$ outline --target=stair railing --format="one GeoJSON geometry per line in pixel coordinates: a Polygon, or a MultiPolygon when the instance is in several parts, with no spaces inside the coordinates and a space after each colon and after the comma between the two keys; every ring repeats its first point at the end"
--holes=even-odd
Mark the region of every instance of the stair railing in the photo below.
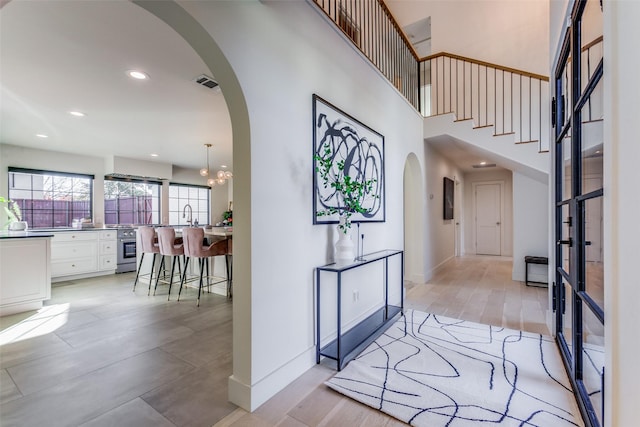
{"type": "Polygon", "coordinates": [[[493,127],[495,136],[514,134],[516,143],[538,143],[540,152],[549,151],[549,96],[548,77],[515,69],[443,52],[425,58],[420,61],[421,103],[420,110],[425,117],[454,113],[456,121],[473,120],[475,128],[493,127]]]}
{"type": "Polygon", "coordinates": [[[420,85],[418,71],[418,57],[411,45],[398,25],[383,0],[309,0],[319,8],[345,35],[361,52],[403,95],[417,110],[420,103],[418,98],[419,94],[417,89],[420,85]]]}

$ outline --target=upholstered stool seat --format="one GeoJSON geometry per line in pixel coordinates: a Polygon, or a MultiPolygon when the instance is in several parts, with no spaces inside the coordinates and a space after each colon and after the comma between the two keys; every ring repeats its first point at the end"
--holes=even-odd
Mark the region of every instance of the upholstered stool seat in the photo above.
{"type": "Polygon", "coordinates": [[[200,270],[197,305],[199,306],[200,298],[205,277],[204,272],[206,266],[207,272],[206,278],[207,282],[207,287],[211,285],[209,281],[208,266],[208,259],[217,256],[226,256],[228,252],[228,239],[220,240],[213,243],[207,246],[203,245],[204,237],[204,228],[186,227],[182,231],[183,242],[184,248],[184,252],[186,259],[179,292],[178,299],[179,300],[183,286],[186,280],[187,267],[190,259],[195,257],[198,261],[200,270]]]}
{"type": "Polygon", "coordinates": [[[162,257],[156,280],[154,291],[155,296],[161,273],[164,269],[165,257],[171,257],[171,266],[169,282],[168,296],[167,300],[170,300],[170,294],[174,276],[176,261],[178,264],[179,277],[182,276],[181,271],[180,256],[184,256],[183,238],[176,239],[174,228],[170,227],[157,228],[157,234],[159,245],[159,252],[162,257]]]}
{"type": "Polygon", "coordinates": [[[140,277],[141,267],[142,267],[145,254],[152,253],[153,257],[151,269],[149,273],[142,274],[142,276],[149,276],[149,287],[148,294],[150,291],[156,259],[156,258],[160,251],[159,244],[158,244],[154,228],[149,226],[143,226],[138,228],[137,232],[139,237],[138,241],[140,244],[140,249],[141,255],[139,264],[137,270],[137,272],[133,287],[133,292],[140,277]]]}

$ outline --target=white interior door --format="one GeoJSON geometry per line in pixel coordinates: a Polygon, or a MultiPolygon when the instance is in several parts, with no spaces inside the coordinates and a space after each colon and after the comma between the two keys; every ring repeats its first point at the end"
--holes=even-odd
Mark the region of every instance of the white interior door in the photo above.
{"type": "Polygon", "coordinates": [[[476,254],[489,255],[501,255],[501,210],[501,184],[476,184],[475,189],[476,237],[476,254]]]}

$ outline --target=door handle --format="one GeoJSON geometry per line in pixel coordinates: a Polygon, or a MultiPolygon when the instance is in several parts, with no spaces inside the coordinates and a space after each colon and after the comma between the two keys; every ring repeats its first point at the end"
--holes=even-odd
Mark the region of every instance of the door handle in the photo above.
{"type": "Polygon", "coordinates": [[[498,225],[502,224],[500,222],[496,222],[496,225],[500,226],[498,225]]]}
{"type": "Polygon", "coordinates": [[[557,245],[569,245],[569,247],[572,247],[573,243],[572,239],[570,238],[567,240],[559,240],[557,241],[557,245]]]}
{"type": "Polygon", "coordinates": [[[586,241],[584,242],[585,246],[589,246],[593,244],[592,243],[591,241],[586,241]]]}

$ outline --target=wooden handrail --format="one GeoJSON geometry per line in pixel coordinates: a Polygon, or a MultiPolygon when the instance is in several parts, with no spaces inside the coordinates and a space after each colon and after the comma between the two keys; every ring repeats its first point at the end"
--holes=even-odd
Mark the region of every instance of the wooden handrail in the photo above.
{"type": "Polygon", "coordinates": [[[419,63],[420,59],[412,43],[409,41],[404,32],[399,26],[395,18],[383,0],[378,0],[378,2],[396,30],[401,37],[407,47],[416,61],[419,63]]]}
{"type": "Polygon", "coordinates": [[[440,57],[449,57],[453,59],[461,60],[482,66],[493,68],[499,70],[537,79],[544,81],[549,81],[549,77],[542,75],[499,65],[466,57],[445,52],[441,52],[436,54],[430,55],[419,60],[420,62],[424,62],[440,57]]]}
{"type": "Polygon", "coordinates": [[[599,36],[591,42],[582,47],[581,50],[583,52],[589,49],[595,45],[603,41],[603,36],[599,36]]]}

